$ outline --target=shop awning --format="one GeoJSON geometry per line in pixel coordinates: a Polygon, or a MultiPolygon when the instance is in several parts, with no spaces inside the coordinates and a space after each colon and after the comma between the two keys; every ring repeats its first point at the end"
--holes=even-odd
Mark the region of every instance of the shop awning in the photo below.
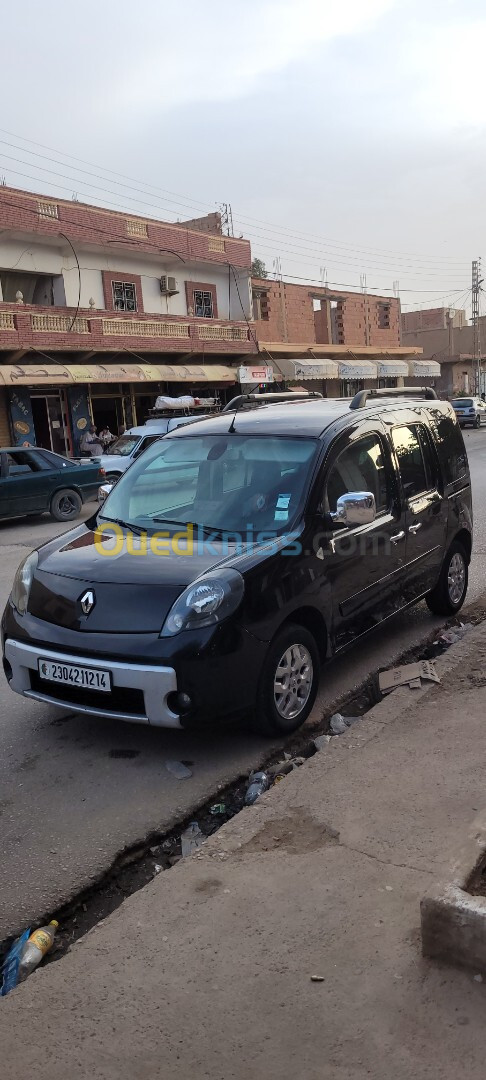
{"type": "Polygon", "coordinates": [[[35,386],[96,383],[124,383],[173,382],[204,383],[238,383],[238,369],[223,365],[185,365],[181,364],[165,365],[119,363],[115,364],[67,365],[62,364],[26,365],[0,365],[0,385],[12,386],[19,385],[31,385],[35,386]]]}
{"type": "Polygon", "coordinates": [[[339,372],[338,365],[333,361],[326,358],[287,357],[272,361],[277,380],[280,373],[287,379],[293,380],[297,378],[306,380],[339,379],[339,372]]]}
{"type": "Polygon", "coordinates": [[[391,357],[381,362],[377,362],[378,377],[407,377],[409,373],[408,363],[391,357]]]}
{"type": "Polygon", "coordinates": [[[420,377],[433,378],[440,377],[441,371],[441,367],[438,362],[431,360],[419,360],[413,359],[408,362],[408,373],[410,377],[422,378],[420,377]]]}
{"type": "Polygon", "coordinates": [[[377,365],[368,360],[351,357],[347,362],[339,361],[339,377],[344,380],[367,379],[377,379],[377,365]]]}

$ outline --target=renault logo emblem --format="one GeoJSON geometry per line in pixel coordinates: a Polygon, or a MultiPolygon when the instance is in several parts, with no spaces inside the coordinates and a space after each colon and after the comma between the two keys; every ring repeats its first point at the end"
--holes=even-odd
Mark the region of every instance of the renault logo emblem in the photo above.
{"type": "Polygon", "coordinates": [[[95,596],[93,590],[89,590],[84,593],[80,599],[81,607],[83,614],[88,615],[94,607],[95,603],[95,596]]]}

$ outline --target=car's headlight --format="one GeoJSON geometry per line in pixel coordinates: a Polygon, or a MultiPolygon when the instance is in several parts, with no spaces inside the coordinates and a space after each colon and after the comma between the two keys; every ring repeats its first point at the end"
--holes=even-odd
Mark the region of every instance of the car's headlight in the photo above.
{"type": "Polygon", "coordinates": [[[240,604],[244,593],[244,583],[242,575],[237,570],[223,568],[209,573],[193,582],[178,598],[171,609],[162,628],[160,636],[173,636],[184,630],[195,629],[218,623],[233,614],[240,604]]]}
{"type": "Polygon", "coordinates": [[[38,553],[35,551],[28,555],[19,566],[16,573],[10,597],[12,603],[21,616],[26,612],[33,578],[38,562],[38,553]]]}

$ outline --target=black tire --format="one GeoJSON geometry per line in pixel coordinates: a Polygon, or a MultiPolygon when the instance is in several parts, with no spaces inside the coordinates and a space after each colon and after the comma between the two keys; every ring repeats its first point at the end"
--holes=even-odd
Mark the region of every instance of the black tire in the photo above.
{"type": "Polygon", "coordinates": [[[479,414],[476,418],[474,426],[476,427],[474,428],[480,428],[481,426],[481,417],[479,414]]]}
{"type": "Polygon", "coordinates": [[[277,635],[269,647],[259,682],[255,712],[251,725],[254,731],[267,736],[286,735],[298,729],[306,720],[313,706],[318,688],[320,669],[320,660],[317,645],[311,633],[305,628],[296,624],[287,624],[277,635]],[[280,699],[285,709],[285,700],[288,700],[288,710],[291,714],[286,716],[278,707],[275,687],[278,668],[287,653],[293,649],[300,649],[300,655],[294,652],[295,672],[289,670],[289,679],[297,679],[295,695],[290,688],[287,698],[283,689],[280,699]],[[296,714],[292,715],[291,701],[299,694],[299,688],[302,696],[302,706],[296,714]],[[298,670],[301,663],[301,671],[298,670]]]}
{"type": "Polygon", "coordinates": [[[71,489],[62,489],[54,494],[51,501],[50,508],[50,512],[52,516],[56,521],[63,522],[72,520],[78,517],[82,506],[82,501],[80,495],[75,491],[71,489]]]}
{"type": "Polygon", "coordinates": [[[107,483],[116,484],[122,474],[120,473],[110,473],[106,475],[104,482],[107,483]]]}
{"type": "Polygon", "coordinates": [[[463,545],[456,540],[451,546],[444,560],[437,585],[426,597],[427,604],[432,613],[439,615],[452,615],[457,613],[463,605],[466,596],[468,585],[468,557],[463,545]]]}

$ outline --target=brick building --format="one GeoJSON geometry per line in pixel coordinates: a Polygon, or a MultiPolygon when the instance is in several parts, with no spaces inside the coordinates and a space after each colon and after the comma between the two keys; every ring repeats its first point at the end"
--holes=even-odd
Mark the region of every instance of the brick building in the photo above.
{"type": "Polygon", "coordinates": [[[421,347],[404,348],[401,343],[400,299],[360,293],[335,291],[324,287],[313,287],[253,277],[252,284],[255,331],[261,353],[287,381],[310,382],[327,396],[349,396],[361,388],[382,385],[400,385],[403,381],[432,380],[439,375],[439,366],[434,363],[424,366],[420,361],[421,347]]]}
{"type": "MultiPolygon", "coordinates": [[[[441,395],[451,397],[461,393],[472,394],[476,393],[476,384],[477,372],[473,354],[473,327],[467,323],[465,312],[448,309],[432,309],[427,312],[411,312],[402,318],[402,340],[407,347],[419,347],[423,349],[424,358],[440,363],[441,375],[437,383],[437,388],[441,395]],[[423,314],[428,316],[424,326],[422,318],[423,314]]],[[[486,366],[486,316],[479,319],[480,329],[480,341],[482,348],[482,366],[486,366]]],[[[485,390],[485,378],[483,374],[481,390],[485,390]]]]}
{"type": "Polygon", "coordinates": [[[77,453],[81,433],[92,418],[99,427],[109,422],[114,433],[144,419],[159,393],[225,397],[234,393],[239,365],[255,356],[258,350],[251,332],[250,242],[222,235],[220,215],[173,224],[0,186],[0,443],[29,441],[63,453],[77,453]]]}
{"type": "Polygon", "coordinates": [[[461,309],[444,308],[423,309],[402,313],[401,318],[402,333],[407,334],[422,331],[447,329],[450,322],[455,329],[467,325],[467,316],[465,310],[461,309]]]}

